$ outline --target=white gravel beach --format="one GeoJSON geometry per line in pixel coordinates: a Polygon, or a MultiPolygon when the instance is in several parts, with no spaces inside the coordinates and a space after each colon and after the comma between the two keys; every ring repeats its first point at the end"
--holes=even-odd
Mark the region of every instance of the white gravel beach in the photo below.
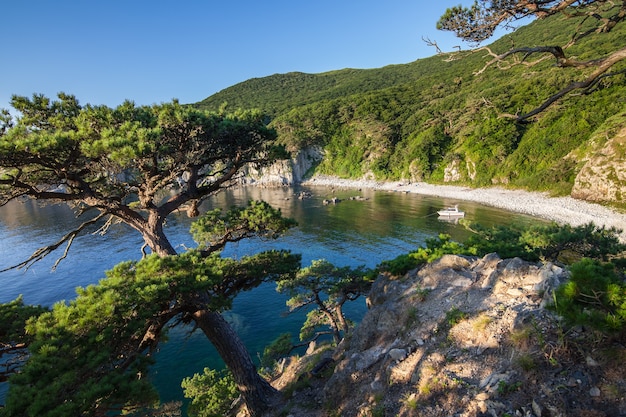
{"type": "Polygon", "coordinates": [[[483,188],[473,188],[449,185],[434,185],[421,182],[415,183],[387,182],[380,182],[364,180],[348,180],[323,176],[316,176],[303,184],[350,188],[364,188],[420,194],[462,201],[470,201],[553,221],[562,224],[569,224],[575,226],[591,223],[609,228],[614,227],[622,231],[621,239],[626,242],[626,214],[604,206],[579,200],[569,197],[551,197],[545,193],[511,190],[497,187],[483,188]]]}

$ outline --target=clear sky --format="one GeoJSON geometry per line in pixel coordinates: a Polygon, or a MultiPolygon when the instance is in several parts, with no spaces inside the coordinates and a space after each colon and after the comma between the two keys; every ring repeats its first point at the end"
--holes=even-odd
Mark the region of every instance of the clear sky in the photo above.
{"type": "Polygon", "coordinates": [[[421,39],[433,39],[444,51],[461,44],[464,49],[469,48],[450,33],[435,30],[436,22],[447,8],[459,4],[461,0],[386,0],[319,0],[315,1],[181,0],[177,1],[147,0],[31,0],[17,1],[5,0],[0,6],[0,39],[2,43],[0,70],[0,107],[8,108],[11,94],[30,96],[36,92],[55,98],[58,91],[74,94],[82,104],[103,104],[114,107],[129,98],[139,104],[155,104],[177,98],[183,103],[197,102],[227,87],[251,78],[294,71],[317,73],[346,68],[377,68],[392,64],[406,63],[437,53],[421,39]]]}

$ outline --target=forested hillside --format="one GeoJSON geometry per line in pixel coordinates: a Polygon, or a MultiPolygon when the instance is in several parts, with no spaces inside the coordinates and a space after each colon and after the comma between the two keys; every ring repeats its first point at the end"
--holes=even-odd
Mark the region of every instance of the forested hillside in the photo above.
{"type": "MultiPolygon", "coordinates": [[[[293,151],[310,145],[324,148],[324,158],[316,168],[316,172],[351,178],[368,177],[383,180],[399,180],[464,183],[475,187],[497,184],[536,190],[546,190],[561,195],[571,194],[579,172],[599,154],[605,155],[607,145],[626,125],[626,66],[623,62],[612,69],[614,76],[603,78],[590,92],[568,94],[539,115],[524,122],[516,121],[513,116],[526,113],[542,104],[545,99],[586,74],[584,70],[556,67],[553,56],[532,55],[522,64],[507,68],[500,65],[484,66],[493,58],[483,49],[434,55],[411,63],[364,70],[346,69],[320,74],[288,73],[249,80],[226,89],[196,104],[200,108],[216,109],[225,103],[231,108],[258,108],[270,114],[281,139],[293,151]]],[[[560,15],[534,22],[503,37],[489,46],[490,51],[502,53],[515,46],[564,45],[575,34],[585,30],[579,21],[560,15]]],[[[580,60],[594,59],[623,46],[626,29],[620,26],[601,37],[583,38],[566,51],[580,60]]],[[[600,164],[612,167],[606,174],[607,181],[624,182],[614,171],[624,164],[626,145],[623,140],[611,145],[610,160],[602,159],[600,164]]],[[[619,189],[603,200],[620,203],[624,201],[619,189]]],[[[587,184],[586,188],[598,188],[598,184],[587,184]]]]}

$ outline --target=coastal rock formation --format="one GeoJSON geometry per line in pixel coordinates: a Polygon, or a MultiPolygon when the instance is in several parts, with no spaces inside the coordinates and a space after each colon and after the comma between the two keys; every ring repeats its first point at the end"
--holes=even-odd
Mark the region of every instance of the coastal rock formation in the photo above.
{"type": "MultiPolygon", "coordinates": [[[[551,302],[553,290],[568,278],[568,271],[554,264],[530,263],[517,258],[504,260],[494,253],[481,258],[449,255],[399,277],[379,275],[368,297],[368,311],[354,332],[335,348],[312,346],[302,358],[291,358],[282,375],[272,383],[290,396],[287,405],[271,414],[304,417],[340,416],[344,417],[387,416],[460,416],[464,417],[499,416],[608,416],[626,414],[623,348],[617,359],[602,358],[598,351],[584,351],[563,341],[563,329],[558,318],[544,307],[551,302]],[[327,369],[314,375],[307,371],[322,362],[327,369]]],[[[585,329],[579,329],[570,337],[585,336],[585,329]]]]}
{"type": "Polygon", "coordinates": [[[469,156],[466,156],[465,165],[465,169],[463,169],[461,159],[456,158],[446,165],[444,169],[444,183],[456,182],[464,180],[475,181],[477,174],[476,163],[469,158],[469,156]]]}
{"type": "Polygon", "coordinates": [[[444,182],[448,183],[449,182],[456,182],[462,179],[461,175],[460,162],[458,159],[455,159],[446,166],[444,170],[444,182]]]}
{"type": "Polygon", "coordinates": [[[240,181],[245,184],[268,185],[276,186],[277,185],[291,185],[301,182],[308,171],[322,159],[323,155],[322,149],[318,147],[309,147],[298,151],[293,155],[291,159],[284,160],[280,160],[268,167],[257,169],[251,166],[246,167],[245,173],[240,181]]]}
{"type": "Polygon", "coordinates": [[[571,193],[572,197],[584,200],[599,202],[614,202],[623,203],[626,199],[626,126],[613,137],[607,140],[605,144],[599,150],[592,152],[586,160],[585,164],[576,177],[574,185],[571,193]]]}

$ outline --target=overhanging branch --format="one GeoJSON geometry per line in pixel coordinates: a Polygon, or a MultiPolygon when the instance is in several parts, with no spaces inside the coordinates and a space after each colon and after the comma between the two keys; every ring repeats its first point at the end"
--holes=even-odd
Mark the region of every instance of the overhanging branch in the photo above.
{"type": "Polygon", "coordinates": [[[60,261],[66,257],[75,237],[88,226],[93,225],[108,214],[105,212],[101,212],[98,216],[88,221],[84,222],[75,229],[69,232],[56,242],[50,245],[38,249],[27,259],[17,264],[1,270],[0,273],[15,269],[28,268],[36,262],[44,258],[65,243],[67,244],[66,248],[63,254],[55,263],[52,268],[54,270],[58,265],[60,261]]]}
{"type": "MultiPolygon", "coordinates": [[[[618,50],[603,58],[586,61],[579,61],[566,57],[563,48],[556,46],[540,46],[536,47],[515,48],[499,55],[494,53],[487,47],[480,48],[477,50],[485,50],[494,58],[481,69],[473,74],[478,75],[482,73],[489,67],[497,63],[503,62],[508,57],[519,54],[524,54],[522,59],[510,64],[510,66],[517,65],[525,62],[530,55],[545,53],[552,55],[556,60],[556,65],[560,67],[571,67],[581,69],[594,68],[596,69],[582,81],[576,81],[571,83],[556,93],[547,98],[543,103],[529,112],[521,115],[516,115],[504,114],[503,117],[515,118],[519,122],[523,122],[542,112],[559,100],[573,91],[578,90],[588,91],[594,87],[601,79],[611,76],[624,73],[623,71],[607,74],[610,69],[618,63],[626,59],[626,47],[618,50]]],[[[534,61],[531,65],[537,64],[540,60],[534,61]]]]}
{"type": "MultiPolygon", "coordinates": [[[[605,73],[617,63],[625,59],[626,59],[626,46],[603,59],[594,61],[597,67],[585,80],[578,82],[573,82],[555,94],[551,96],[538,107],[527,113],[517,117],[517,121],[525,121],[547,109],[551,105],[566,95],[575,90],[587,90],[591,88],[599,82],[603,78],[610,75],[605,73]]],[[[614,74],[613,75],[623,73],[623,70],[614,74]]]]}

